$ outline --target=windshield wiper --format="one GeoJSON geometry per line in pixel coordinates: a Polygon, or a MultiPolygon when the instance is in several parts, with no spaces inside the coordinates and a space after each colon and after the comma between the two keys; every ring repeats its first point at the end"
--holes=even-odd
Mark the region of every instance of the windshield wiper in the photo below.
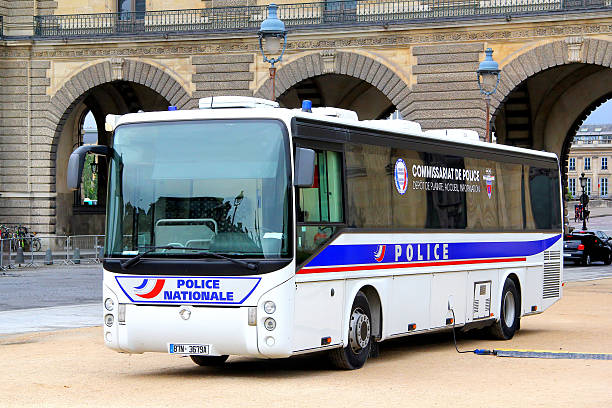
{"type": "Polygon", "coordinates": [[[199,248],[175,246],[170,245],[168,246],[153,246],[151,247],[147,246],[148,250],[129,259],[124,261],[120,264],[122,269],[127,269],[139,262],[143,257],[159,249],[173,250],[177,250],[200,251],[195,254],[204,254],[208,255],[229,261],[247,268],[251,270],[256,270],[257,266],[256,264],[233,258],[222,255],[208,250],[204,248],[199,248]]]}

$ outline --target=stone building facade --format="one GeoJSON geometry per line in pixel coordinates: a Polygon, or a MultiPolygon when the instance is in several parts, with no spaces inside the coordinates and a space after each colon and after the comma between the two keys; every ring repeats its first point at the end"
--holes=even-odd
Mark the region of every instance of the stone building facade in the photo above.
{"type": "Polygon", "coordinates": [[[612,148],[612,124],[588,124],[580,127],[571,146],[568,159],[567,187],[569,195],[576,200],[582,193],[581,185],[579,179],[583,174],[586,179],[585,192],[593,199],[601,198],[606,199],[612,197],[612,148]]]}
{"type": "MultiPolygon", "coordinates": [[[[256,31],[265,14],[264,3],[253,0],[186,0],[169,2],[161,0],[28,0],[0,1],[3,33],[0,43],[0,223],[24,224],[41,233],[58,234],[102,233],[103,229],[105,162],[99,163],[100,191],[97,208],[84,208],[66,186],[66,165],[71,150],[80,144],[84,117],[91,111],[97,123],[99,143],[110,144],[112,135],[104,131],[105,115],[164,109],[171,104],[183,109],[196,108],[198,98],[219,95],[245,95],[272,98],[268,65],[262,61],[256,31]],[[118,13],[121,7],[132,7],[133,13],[118,13]],[[170,4],[179,11],[166,10],[170,4]]],[[[357,111],[362,119],[380,118],[397,109],[404,118],[420,122],[423,128],[473,128],[484,137],[487,119],[475,72],[486,48],[493,48],[501,69],[499,88],[493,96],[491,127],[496,133],[498,142],[556,152],[566,162],[571,140],[581,122],[595,108],[612,94],[612,8],[604,3],[574,8],[562,8],[560,0],[547,0],[527,12],[512,14],[526,3],[512,0],[514,9],[495,9],[493,1],[481,0],[478,9],[444,3],[436,7],[425,1],[349,2],[341,10],[321,3],[288,4],[280,1],[281,16],[289,29],[287,52],[278,67],[275,98],[284,106],[296,106],[302,98],[357,111]]]]}

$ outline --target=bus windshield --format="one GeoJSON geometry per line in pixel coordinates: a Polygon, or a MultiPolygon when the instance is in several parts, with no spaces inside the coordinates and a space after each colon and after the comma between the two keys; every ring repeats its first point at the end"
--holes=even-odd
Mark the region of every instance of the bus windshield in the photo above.
{"type": "Polygon", "coordinates": [[[106,248],[107,256],[123,257],[144,252],[155,246],[181,247],[186,249],[161,249],[151,252],[150,256],[186,256],[206,253],[187,249],[196,248],[233,257],[260,258],[287,258],[289,254],[288,226],[289,222],[289,154],[286,128],[281,122],[273,120],[201,120],[131,124],[123,125],[116,129],[114,141],[114,155],[110,165],[106,248]]]}

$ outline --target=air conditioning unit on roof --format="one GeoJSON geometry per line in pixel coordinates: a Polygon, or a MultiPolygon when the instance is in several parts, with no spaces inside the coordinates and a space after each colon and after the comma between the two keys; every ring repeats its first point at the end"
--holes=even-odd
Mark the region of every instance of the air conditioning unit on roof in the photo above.
{"type": "Polygon", "coordinates": [[[203,98],[199,99],[199,109],[213,109],[236,108],[279,108],[279,103],[265,99],[259,98],[239,96],[217,96],[213,97],[203,98]]]}

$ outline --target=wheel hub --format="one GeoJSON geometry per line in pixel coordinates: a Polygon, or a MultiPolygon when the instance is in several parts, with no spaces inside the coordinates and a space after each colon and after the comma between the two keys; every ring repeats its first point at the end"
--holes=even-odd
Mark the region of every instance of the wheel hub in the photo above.
{"type": "Polygon", "coordinates": [[[367,315],[363,313],[361,309],[356,309],[351,316],[349,338],[350,346],[355,353],[359,353],[362,349],[366,348],[370,340],[371,334],[371,324],[367,315]]]}
{"type": "Polygon", "coordinates": [[[515,301],[514,296],[512,292],[508,291],[504,297],[504,321],[507,327],[511,327],[514,323],[515,317],[515,301]]]}

